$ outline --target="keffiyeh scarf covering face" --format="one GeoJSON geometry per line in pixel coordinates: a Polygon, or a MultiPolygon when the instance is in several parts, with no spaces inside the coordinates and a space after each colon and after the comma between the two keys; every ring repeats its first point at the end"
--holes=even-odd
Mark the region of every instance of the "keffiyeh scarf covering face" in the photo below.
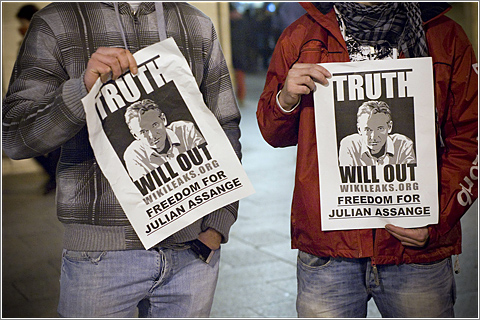
{"type": "Polygon", "coordinates": [[[370,6],[365,5],[353,2],[338,2],[333,3],[340,14],[340,18],[345,25],[347,32],[351,36],[362,45],[395,47],[402,51],[407,58],[428,56],[428,50],[424,31],[422,25],[421,15],[418,3],[408,2],[390,2],[380,3],[370,6]]]}

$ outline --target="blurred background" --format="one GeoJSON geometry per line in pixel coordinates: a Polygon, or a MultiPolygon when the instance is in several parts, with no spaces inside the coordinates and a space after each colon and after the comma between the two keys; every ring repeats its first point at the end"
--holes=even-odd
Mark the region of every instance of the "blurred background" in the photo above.
{"type": "MultiPolygon", "coordinates": [[[[296,276],[296,251],[290,249],[290,210],[293,187],[296,148],[273,149],[264,142],[257,127],[255,113],[258,100],[264,85],[266,71],[276,42],[283,29],[305,12],[297,2],[190,2],[211,17],[215,25],[230,69],[242,115],[243,165],[256,190],[255,194],[241,201],[238,221],[232,226],[230,243],[223,245],[220,276],[211,317],[256,318],[260,317],[295,318],[296,276]]],[[[56,218],[54,172],[58,154],[53,153],[37,159],[11,160],[2,153],[2,317],[57,317],[57,309],[63,228],[56,218]]],[[[463,233],[463,252],[459,257],[461,272],[456,275],[457,291],[456,316],[463,318],[478,318],[478,202],[475,203],[462,219],[463,233]]],[[[28,7],[19,12],[26,5],[33,5],[39,10],[49,2],[12,2],[2,1],[2,97],[6,91],[15,60],[29,17],[36,8],[28,7]]],[[[472,42],[478,57],[478,2],[450,2],[453,8],[447,15],[461,24],[472,42]]],[[[374,303],[370,300],[368,317],[380,317],[374,303]]]]}

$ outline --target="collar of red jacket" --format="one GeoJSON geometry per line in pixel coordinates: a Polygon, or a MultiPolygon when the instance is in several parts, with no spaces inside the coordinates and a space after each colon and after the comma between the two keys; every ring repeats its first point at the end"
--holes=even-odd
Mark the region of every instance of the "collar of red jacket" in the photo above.
{"type": "MultiPolygon", "coordinates": [[[[333,6],[335,2],[302,2],[301,4],[304,9],[314,18],[318,21],[322,23],[327,29],[331,30],[334,28],[328,28],[328,24],[332,22],[326,22],[332,19],[328,16],[334,13],[333,6]]],[[[419,2],[421,13],[422,19],[424,23],[426,23],[444,14],[451,9],[451,5],[445,2],[419,2]]]]}

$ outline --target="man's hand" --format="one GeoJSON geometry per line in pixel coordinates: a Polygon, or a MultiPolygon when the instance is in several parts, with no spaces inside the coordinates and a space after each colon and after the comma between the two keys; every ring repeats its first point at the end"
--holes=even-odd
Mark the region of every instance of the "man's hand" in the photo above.
{"type": "Polygon", "coordinates": [[[329,71],[323,67],[315,64],[295,63],[289,71],[283,87],[279,96],[280,105],[286,110],[292,109],[297,103],[302,95],[308,94],[315,90],[315,82],[319,82],[325,86],[328,82],[327,78],[332,77],[329,71]]]}
{"type": "Polygon", "coordinates": [[[429,237],[428,227],[414,228],[404,228],[392,225],[393,224],[388,224],[384,227],[389,233],[399,240],[400,240],[402,245],[420,248],[424,247],[427,244],[429,237]]]}
{"type": "Polygon", "coordinates": [[[215,230],[211,228],[210,228],[206,230],[206,231],[199,234],[198,239],[201,241],[211,249],[216,250],[221,247],[220,246],[222,238],[221,234],[215,230]]]}
{"type": "Polygon", "coordinates": [[[111,76],[111,80],[115,80],[121,75],[129,69],[134,75],[138,71],[136,62],[132,54],[128,50],[120,48],[112,48],[100,47],[91,57],[88,63],[84,78],[84,80],[88,93],[90,91],[96,81],[100,77],[102,82],[106,82],[111,76]]]}

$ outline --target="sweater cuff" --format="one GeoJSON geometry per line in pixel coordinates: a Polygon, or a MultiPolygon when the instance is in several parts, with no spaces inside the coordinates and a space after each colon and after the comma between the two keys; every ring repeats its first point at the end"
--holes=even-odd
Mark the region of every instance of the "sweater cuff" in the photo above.
{"type": "Polygon", "coordinates": [[[281,90],[277,93],[276,97],[276,101],[277,105],[281,110],[283,113],[287,113],[287,114],[291,113],[297,108],[301,101],[301,97],[294,107],[291,108],[293,109],[288,110],[284,109],[281,105],[279,101],[279,94],[280,94],[282,90],[281,90]]]}
{"type": "Polygon", "coordinates": [[[238,201],[227,206],[214,211],[203,218],[202,225],[202,232],[210,228],[214,229],[222,235],[222,243],[227,243],[229,239],[229,235],[230,229],[233,224],[236,220],[237,216],[238,205],[238,201]],[[234,211],[235,213],[231,212],[234,211]]]}

